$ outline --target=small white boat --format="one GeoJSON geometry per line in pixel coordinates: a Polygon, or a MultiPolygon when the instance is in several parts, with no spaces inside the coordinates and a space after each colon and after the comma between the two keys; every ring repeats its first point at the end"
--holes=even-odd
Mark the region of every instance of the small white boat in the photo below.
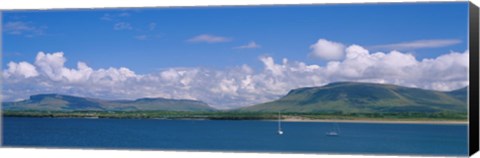
{"type": "Polygon", "coordinates": [[[339,136],[340,135],[340,131],[338,127],[338,124],[336,123],[334,123],[334,127],[333,127],[332,131],[326,132],[326,135],[329,136],[339,136]]]}
{"type": "Polygon", "coordinates": [[[329,131],[331,132],[327,132],[326,135],[329,136],[338,136],[339,134],[338,133],[334,131],[329,131]]]}
{"type": "Polygon", "coordinates": [[[278,118],[278,129],[277,134],[279,135],[283,135],[284,132],[282,131],[281,126],[281,116],[279,111],[278,118]]]}

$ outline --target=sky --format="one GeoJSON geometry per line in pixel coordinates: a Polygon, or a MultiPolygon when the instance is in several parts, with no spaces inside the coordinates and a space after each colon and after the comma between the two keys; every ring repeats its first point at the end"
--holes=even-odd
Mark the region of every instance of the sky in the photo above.
{"type": "Polygon", "coordinates": [[[219,109],[228,109],[251,105],[273,100],[285,95],[289,90],[302,87],[321,86],[332,82],[349,81],[382,83],[444,91],[454,90],[468,85],[468,3],[464,2],[445,3],[362,4],[275,6],[197,7],[114,9],[53,10],[31,11],[2,11],[3,52],[2,57],[3,100],[10,101],[26,99],[30,95],[42,93],[57,93],[105,99],[133,99],[145,97],[155,97],[202,100],[219,109]]]}

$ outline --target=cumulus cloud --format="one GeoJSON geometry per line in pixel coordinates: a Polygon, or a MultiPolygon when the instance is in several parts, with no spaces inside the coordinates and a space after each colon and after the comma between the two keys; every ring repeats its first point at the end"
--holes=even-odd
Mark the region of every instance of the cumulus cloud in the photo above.
{"type": "Polygon", "coordinates": [[[319,39],[316,43],[310,46],[310,47],[312,50],[310,54],[311,56],[322,59],[327,60],[339,60],[343,58],[344,54],[344,48],[345,46],[343,44],[331,41],[329,41],[325,39],[319,39]]]}
{"type": "Polygon", "coordinates": [[[90,81],[105,83],[113,83],[127,80],[128,78],[132,78],[137,77],[135,73],[127,68],[122,67],[118,68],[113,68],[93,70],[86,63],[82,62],[78,62],[76,69],[72,68],[68,68],[64,65],[67,60],[66,59],[63,52],[49,53],[39,52],[36,57],[35,61],[35,65],[39,70],[42,75],[49,80],[54,81],[66,83],[82,83],[90,81]]]}
{"type": "Polygon", "coordinates": [[[9,62],[7,66],[8,66],[8,69],[4,70],[3,75],[8,78],[8,77],[15,76],[20,76],[26,78],[34,77],[38,76],[38,72],[37,72],[35,67],[31,64],[27,62],[24,61],[22,62],[17,63],[13,62],[9,62]]]}
{"type": "Polygon", "coordinates": [[[259,69],[255,69],[246,64],[221,70],[191,67],[191,68],[174,67],[155,72],[144,74],[138,74],[126,67],[93,69],[84,62],[77,62],[76,68],[69,68],[64,65],[67,61],[64,53],[60,52],[50,53],[39,52],[33,65],[27,62],[10,62],[7,69],[3,70],[4,86],[3,93],[5,100],[15,100],[28,97],[29,95],[41,93],[60,93],[90,97],[109,99],[133,99],[143,97],[155,97],[193,99],[202,100],[217,108],[233,108],[251,105],[273,100],[285,95],[289,90],[300,87],[321,86],[332,82],[345,81],[352,81],[394,84],[404,86],[446,91],[458,89],[468,85],[468,69],[469,55],[468,51],[460,52],[448,52],[438,57],[419,60],[414,55],[398,51],[382,52],[371,52],[360,45],[350,45],[344,49],[344,58],[340,60],[328,61],[325,65],[309,64],[299,61],[291,61],[286,58],[276,59],[271,56],[260,56],[259,61],[264,65],[259,69]]]}
{"type": "Polygon", "coordinates": [[[397,51],[392,51],[388,53],[378,52],[372,53],[360,46],[353,45],[347,48],[347,52],[346,59],[342,61],[329,62],[326,67],[328,76],[335,77],[329,80],[361,81],[381,83],[388,83],[406,86],[446,91],[456,89],[468,85],[468,50],[462,53],[454,52],[442,55],[437,58],[418,60],[411,54],[404,53],[397,51]]]}
{"type": "Polygon", "coordinates": [[[271,57],[267,56],[265,57],[261,57],[260,59],[263,63],[266,71],[270,73],[275,76],[279,76],[283,75],[282,65],[279,65],[275,64],[274,59],[271,57]]]}
{"type": "Polygon", "coordinates": [[[262,45],[258,45],[256,42],[252,41],[248,43],[248,44],[240,46],[234,47],[234,49],[249,49],[260,48],[261,46],[262,45]]]}
{"type": "Polygon", "coordinates": [[[207,34],[203,34],[191,38],[186,41],[191,42],[196,42],[215,43],[226,42],[231,41],[231,39],[226,37],[211,35],[207,34]]]}
{"type": "Polygon", "coordinates": [[[66,59],[63,52],[47,53],[39,52],[36,57],[33,65],[27,62],[10,62],[7,69],[3,71],[4,86],[6,89],[5,93],[11,96],[16,96],[17,99],[21,96],[25,98],[28,95],[39,93],[61,93],[82,95],[98,96],[94,94],[103,93],[100,96],[108,98],[122,97],[126,97],[124,89],[118,88],[119,92],[124,94],[117,96],[114,91],[115,87],[125,84],[131,80],[135,80],[142,76],[124,67],[116,68],[99,69],[95,70],[90,67],[84,62],[77,62],[77,68],[69,68],[64,65],[67,60],[66,59]],[[30,92],[27,94],[21,94],[21,93],[30,92]]]}
{"type": "Polygon", "coordinates": [[[386,50],[413,50],[423,48],[433,48],[444,47],[453,45],[461,43],[461,40],[455,39],[435,39],[431,40],[421,40],[405,42],[389,44],[372,46],[371,48],[373,49],[386,50]]]}

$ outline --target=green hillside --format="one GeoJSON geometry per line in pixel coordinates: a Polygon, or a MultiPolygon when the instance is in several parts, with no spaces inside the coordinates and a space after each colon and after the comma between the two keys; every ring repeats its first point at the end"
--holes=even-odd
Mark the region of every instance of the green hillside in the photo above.
{"type": "MultiPolygon", "coordinates": [[[[416,88],[411,88],[393,85],[368,83],[342,82],[328,84],[321,87],[309,87],[296,89],[292,90],[286,95],[277,100],[247,107],[225,111],[231,115],[235,113],[275,113],[280,111],[286,113],[336,114],[342,113],[347,114],[411,113],[467,113],[467,93],[468,87],[448,92],[435,91],[416,88]]],[[[144,98],[133,100],[114,100],[114,101],[55,94],[40,94],[32,96],[28,99],[16,102],[5,102],[2,106],[3,110],[8,111],[64,111],[68,112],[77,111],[123,111],[127,112],[144,111],[175,111],[198,112],[220,112],[201,101],[182,99],[148,98],[144,98]]]]}
{"type": "Polygon", "coordinates": [[[213,111],[214,109],[210,107],[205,103],[201,101],[181,99],[150,98],[145,98],[134,100],[112,101],[103,100],[90,98],[86,98],[66,95],[54,94],[40,94],[31,96],[27,100],[15,102],[5,102],[2,106],[3,110],[14,111],[23,111],[27,110],[32,111],[213,111]]]}
{"type": "Polygon", "coordinates": [[[343,82],[329,84],[321,87],[315,87],[301,88],[292,90],[285,96],[277,100],[248,107],[238,109],[239,111],[260,112],[273,112],[277,111],[290,112],[310,112],[333,113],[386,113],[409,112],[431,113],[438,112],[460,112],[462,113],[467,111],[466,95],[461,88],[459,91],[445,92],[403,87],[394,85],[367,83],[343,82]]]}
{"type": "Polygon", "coordinates": [[[458,99],[466,102],[467,100],[468,91],[468,87],[466,87],[456,90],[448,92],[447,93],[452,96],[458,99]]]}

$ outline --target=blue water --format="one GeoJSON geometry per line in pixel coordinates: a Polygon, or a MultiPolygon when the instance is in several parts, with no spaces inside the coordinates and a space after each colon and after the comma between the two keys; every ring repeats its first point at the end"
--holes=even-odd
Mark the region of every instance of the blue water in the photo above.
{"type": "Polygon", "coordinates": [[[402,124],[352,123],[338,123],[341,135],[337,137],[329,137],[324,134],[333,128],[331,123],[307,122],[283,122],[284,135],[276,135],[277,122],[271,121],[221,121],[199,120],[166,120],[144,119],[93,119],[71,118],[27,118],[5,117],[3,121],[3,145],[15,147],[95,148],[110,149],[139,149],[205,151],[228,151],[261,152],[304,153],[382,154],[419,155],[452,155],[463,156],[467,155],[467,125],[402,124]]]}

